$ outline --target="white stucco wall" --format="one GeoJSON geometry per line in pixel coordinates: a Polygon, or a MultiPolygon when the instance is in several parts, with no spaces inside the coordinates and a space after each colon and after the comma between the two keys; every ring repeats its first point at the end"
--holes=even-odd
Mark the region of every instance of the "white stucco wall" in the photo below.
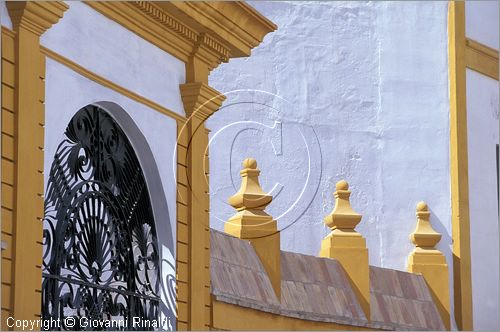
{"type": "MultiPolygon", "coordinates": [[[[500,320],[499,311],[500,305],[499,276],[499,231],[496,156],[496,146],[499,142],[499,87],[498,82],[474,71],[467,69],[467,103],[469,174],[469,200],[470,218],[472,283],[474,330],[500,330],[500,320]]],[[[467,1],[465,4],[466,36],[495,49],[499,50],[499,1],[467,1]]]]}
{"type": "Polygon", "coordinates": [[[80,1],[66,1],[70,8],[64,13],[64,17],[41,37],[42,45],[77,63],[91,71],[108,79],[179,114],[184,115],[184,110],[179,91],[179,84],[185,83],[185,68],[184,63],[173,56],[166,53],[120,25],[102,15],[80,1]]]}
{"type": "Polygon", "coordinates": [[[465,8],[466,30],[466,36],[488,46],[498,50],[499,48],[499,1],[465,1],[465,8]]]}
{"type": "Polygon", "coordinates": [[[321,241],[328,232],[321,220],[332,210],[335,182],[344,178],[351,184],[353,208],[364,216],[357,230],[367,238],[371,265],[405,270],[407,257],[414,247],[407,238],[415,226],[415,204],[424,199],[430,207],[433,226],[443,237],[437,247],[445,253],[450,268],[450,286],[452,281],[450,182],[449,175],[449,118],[447,40],[447,2],[251,2],[255,8],[278,25],[278,30],[268,35],[249,59],[234,59],[214,70],[210,77],[210,84],[223,93],[236,89],[258,89],[270,93],[242,91],[229,93],[223,108],[207,121],[212,137],[210,153],[211,226],[222,230],[223,224],[235,211],[224,202],[239,188],[239,172],[241,161],[248,156],[255,157],[261,167],[261,182],[264,189],[279,193],[267,210],[275,217],[280,216],[300,197],[297,209],[278,219],[282,249],[314,255],[318,253],[321,241]],[[261,122],[266,126],[250,122],[224,127],[241,120],[261,122]],[[281,122],[281,132],[278,126],[271,130],[276,120],[281,122]],[[254,129],[245,131],[245,125],[254,129]],[[304,187],[307,194],[300,195],[304,187]]]}
{"type": "Polygon", "coordinates": [[[500,305],[499,280],[499,233],[496,147],[499,142],[499,86],[497,81],[471,70],[467,70],[467,113],[469,170],[469,200],[471,235],[471,254],[474,330],[500,330],[500,319],[498,312],[500,305]]]}

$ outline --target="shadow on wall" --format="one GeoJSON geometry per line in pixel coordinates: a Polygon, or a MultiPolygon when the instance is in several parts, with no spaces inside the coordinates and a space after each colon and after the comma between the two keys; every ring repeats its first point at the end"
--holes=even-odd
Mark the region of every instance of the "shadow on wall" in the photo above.
{"type": "MultiPolygon", "coordinates": [[[[432,208],[429,208],[430,212],[431,212],[431,216],[430,220],[433,228],[439,233],[441,234],[441,239],[437,246],[438,249],[442,251],[445,255],[447,257],[451,257],[452,254],[450,246],[452,245],[452,239],[447,230],[441,221],[434,212],[432,208]]],[[[449,266],[452,267],[451,262],[447,262],[449,266]]]]}
{"type": "Polygon", "coordinates": [[[129,114],[120,106],[113,102],[101,101],[94,104],[104,109],[113,117],[125,134],[133,148],[142,169],[146,184],[149,192],[149,196],[155,222],[160,258],[160,296],[162,300],[160,307],[161,316],[163,323],[168,322],[169,326],[163,326],[168,329],[176,329],[176,290],[175,253],[175,248],[172,229],[172,224],[170,220],[168,206],[159,171],[152,152],[146,139],[129,114]]]}
{"type": "Polygon", "coordinates": [[[146,139],[132,119],[123,108],[115,103],[103,101],[101,102],[93,103],[103,108],[114,118],[126,135],[133,147],[143,171],[146,183],[148,187],[150,199],[152,205],[153,213],[156,222],[157,234],[160,244],[167,246],[171,251],[173,256],[174,251],[173,249],[174,245],[169,215],[167,202],[161,181],[160,175],[153,155],[146,139]]]}

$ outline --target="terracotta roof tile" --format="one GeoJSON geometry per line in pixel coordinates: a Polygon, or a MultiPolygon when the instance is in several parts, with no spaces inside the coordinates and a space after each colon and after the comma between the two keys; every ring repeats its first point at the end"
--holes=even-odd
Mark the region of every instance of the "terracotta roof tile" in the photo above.
{"type": "Polygon", "coordinates": [[[392,330],[444,330],[444,326],[422,275],[370,266],[371,314],[371,321],[368,322],[340,263],[333,259],[328,259],[281,251],[281,271],[282,277],[281,302],[277,299],[268,276],[252,246],[248,241],[241,240],[220,232],[211,230],[211,291],[217,300],[281,315],[308,320],[392,330]]]}
{"type": "Polygon", "coordinates": [[[372,323],[381,323],[392,326],[396,329],[414,329],[443,330],[445,329],[439,314],[430,294],[429,290],[422,275],[400,271],[370,266],[370,273],[371,297],[371,313],[372,323]]]}

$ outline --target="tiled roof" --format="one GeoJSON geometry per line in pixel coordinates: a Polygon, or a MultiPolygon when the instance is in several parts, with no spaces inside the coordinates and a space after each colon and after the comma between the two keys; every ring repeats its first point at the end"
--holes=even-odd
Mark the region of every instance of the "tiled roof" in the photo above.
{"type": "Polygon", "coordinates": [[[402,330],[445,330],[444,326],[436,306],[431,296],[430,291],[422,275],[378,267],[370,266],[370,289],[371,295],[370,299],[372,324],[380,323],[393,329],[402,330]]]}
{"type": "Polygon", "coordinates": [[[308,320],[392,330],[441,330],[445,329],[425,281],[421,275],[377,267],[370,267],[371,306],[371,321],[368,322],[340,263],[335,260],[281,251],[282,280],[281,285],[281,302],[277,299],[269,279],[252,245],[248,242],[211,229],[211,291],[217,300],[276,314],[308,320]]]}
{"type": "Polygon", "coordinates": [[[227,298],[225,302],[229,302],[267,311],[273,311],[278,309],[280,305],[275,294],[270,281],[258,257],[250,243],[217,231],[211,230],[211,281],[212,293],[219,298],[227,298]]]}
{"type": "Polygon", "coordinates": [[[343,269],[338,261],[329,259],[281,251],[282,279],[282,314],[295,317],[313,320],[349,324],[356,322],[362,325],[366,325],[367,321],[364,313],[346,277],[343,269]]]}

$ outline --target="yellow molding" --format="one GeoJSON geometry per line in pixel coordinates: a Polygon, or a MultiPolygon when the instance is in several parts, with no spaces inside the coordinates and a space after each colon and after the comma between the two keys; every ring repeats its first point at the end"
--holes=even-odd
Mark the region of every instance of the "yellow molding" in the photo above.
{"type": "Polygon", "coordinates": [[[467,38],[466,41],[465,58],[466,56],[466,66],[471,69],[490,77],[496,80],[499,80],[499,51],[489,47],[474,40],[467,38]]]}
{"type": "Polygon", "coordinates": [[[40,36],[61,18],[68,7],[64,2],[60,1],[7,1],[6,3],[13,26],[16,31],[20,26],[27,30],[28,30],[39,36],[40,36]]]}
{"type": "Polygon", "coordinates": [[[43,184],[44,110],[44,92],[45,60],[40,51],[40,36],[63,16],[68,5],[58,1],[46,2],[25,2],[7,2],[6,5],[15,30],[14,45],[10,55],[15,64],[13,109],[14,113],[14,144],[13,159],[15,166],[12,194],[13,229],[12,244],[12,291],[9,301],[11,315],[17,319],[35,319],[40,313],[42,276],[40,268],[42,257],[43,225],[41,221],[44,215],[43,202],[43,184]]]}
{"type": "Polygon", "coordinates": [[[222,104],[222,103],[226,98],[225,96],[209,86],[207,84],[195,82],[196,83],[188,83],[180,85],[181,94],[187,118],[195,117],[203,121],[207,120],[222,104]]]}
{"type": "MultiPolygon", "coordinates": [[[[4,26],[1,26],[1,33],[4,34],[5,34],[11,37],[15,37],[15,31],[9,29],[4,26]]],[[[2,49],[4,46],[5,45],[2,45],[2,49]]]]}
{"type": "MultiPolygon", "coordinates": [[[[188,247],[188,261],[186,265],[187,277],[187,305],[178,307],[178,317],[186,317],[188,330],[208,330],[211,326],[211,315],[207,309],[210,305],[210,294],[209,290],[210,282],[209,267],[210,263],[209,254],[210,243],[209,232],[209,214],[208,179],[205,169],[207,155],[205,153],[208,147],[208,134],[203,123],[209,115],[215,113],[226,97],[202,82],[193,82],[180,85],[181,96],[186,114],[190,115],[184,126],[178,126],[178,162],[185,162],[187,167],[185,172],[187,185],[183,199],[187,205],[188,247]],[[184,158],[180,152],[184,150],[183,146],[188,146],[184,158]]],[[[184,266],[178,259],[177,266],[184,266]]],[[[178,199],[181,192],[178,186],[178,199]]]]}
{"type": "Polygon", "coordinates": [[[49,49],[42,46],[41,48],[41,52],[48,57],[62,64],[81,75],[103,86],[111,89],[135,101],[155,110],[176,120],[182,123],[186,122],[186,118],[160,105],[159,104],[144,97],[113,82],[85,68],[61,55],[49,49]]]}
{"type": "Polygon", "coordinates": [[[277,29],[275,24],[263,16],[252,7],[242,1],[199,1],[195,2],[162,2],[158,5],[167,12],[174,14],[187,25],[195,26],[199,32],[208,31],[227,43],[230,50],[230,57],[242,57],[249,56],[251,49],[260,44],[266,34],[277,29]]]}
{"type": "Polygon", "coordinates": [[[15,35],[12,31],[2,27],[2,101],[1,120],[2,130],[1,167],[2,187],[1,196],[2,200],[1,215],[2,248],[1,253],[1,274],[2,292],[1,296],[2,304],[1,318],[0,318],[2,330],[9,330],[5,320],[11,315],[12,307],[12,293],[13,271],[12,257],[13,235],[13,204],[15,192],[14,184],[15,178],[15,170],[16,164],[7,158],[13,159],[15,143],[14,137],[15,133],[15,117],[13,112],[5,107],[7,103],[14,105],[14,94],[6,98],[3,85],[9,84],[13,92],[15,89],[15,60],[14,51],[15,45],[14,41],[15,35]],[[14,67],[14,70],[6,71],[6,65],[14,67]],[[9,153],[4,146],[9,139],[9,153]]]}
{"type": "Polygon", "coordinates": [[[495,49],[481,43],[475,40],[468,38],[466,38],[466,45],[467,47],[475,50],[480,53],[481,53],[485,56],[491,57],[492,58],[497,61],[498,61],[499,57],[499,51],[495,49]]]}
{"type": "Polygon", "coordinates": [[[451,192],[453,255],[454,310],[455,318],[458,328],[462,330],[473,330],[472,296],[471,267],[470,232],[469,207],[468,156],[466,97],[466,73],[465,10],[463,2],[450,1],[448,11],[449,84],[450,90],[450,162],[451,192]]]}

